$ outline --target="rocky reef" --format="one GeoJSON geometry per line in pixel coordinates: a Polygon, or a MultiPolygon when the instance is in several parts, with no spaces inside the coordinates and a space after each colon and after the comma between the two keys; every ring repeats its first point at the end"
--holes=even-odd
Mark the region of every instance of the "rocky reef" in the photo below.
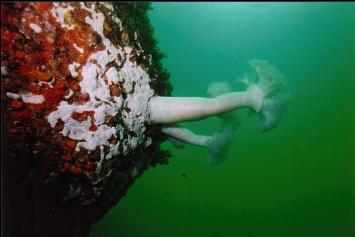
{"type": "Polygon", "coordinates": [[[160,144],[166,136],[159,132],[162,127],[158,124],[148,124],[146,120],[149,116],[146,104],[153,95],[169,96],[172,88],[168,80],[169,75],[160,62],[163,55],[157,48],[147,14],[149,3],[123,3],[53,2],[10,2],[1,4],[1,58],[2,156],[4,224],[4,236],[86,236],[92,223],[103,217],[106,212],[121,199],[137,177],[150,167],[168,162],[169,153],[160,149],[160,144]]]}

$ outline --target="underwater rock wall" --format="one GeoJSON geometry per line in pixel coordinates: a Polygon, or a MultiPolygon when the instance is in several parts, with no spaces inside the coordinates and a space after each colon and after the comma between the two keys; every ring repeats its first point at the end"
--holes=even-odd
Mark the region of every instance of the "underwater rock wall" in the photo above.
{"type": "Polygon", "coordinates": [[[91,224],[101,218],[125,193],[136,177],[140,176],[144,170],[159,163],[166,163],[169,153],[160,149],[159,144],[166,138],[161,134],[159,125],[147,125],[148,114],[145,106],[152,95],[170,95],[172,88],[168,80],[169,75],[159,62],[163,56],[156,47],[147,15],[149,3],[82,3],[10,2],[1,4],[1,89],[3,134],[2,135],[2,163],[4,178],[5,236],[84,236],[88,231],[91,224]]]}

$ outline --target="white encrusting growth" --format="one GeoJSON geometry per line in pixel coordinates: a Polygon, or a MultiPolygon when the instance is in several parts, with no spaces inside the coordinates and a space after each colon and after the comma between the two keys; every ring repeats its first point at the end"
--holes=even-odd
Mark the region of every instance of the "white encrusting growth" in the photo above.
{"type": "Polygon", "coordinates": [[[39,25],[31,23],[30,22],[29,27],[37,33],[41,33],[42,31],[42,29],[39,25]]]}
{"type": "MultiPolygon", "coordinates": [[[[45,99],[43,95],[36,95],[30,92],[21,92],[23,93],[19,93],[20,98],[26,103],[36,104],[40,104],[44,102],[45,99]]],[[[18,100],[17,94],[9,93],[7,93],[8,96],[14,98],[16,97],[18,100]]]]}
{"type": "Polygon", "coordinates": [[[114,84],[118,84],[119,80],[119,76],[116,68],[115,67],[111,67],[106,73],[107,79],[108,77],[108,84],[110,85],[114,84]]]}
{"type": "Polygon", "coordinates": [[[48,121],[53,128],[60,118],[64,123],[64,127],[62,131],[63,136],[68,137],[74,140],[79,140],[76,149],[78,152],[82,146],[83,147],[88,150],[95,150],[96,146],[103,145],[110,146],[108,141],[112,136],[116,136],[116,127],[110,127],[104,123],[104,116],[107,114],[116,115],[117,113],[114,108],[109,108],[109,106],[102,105],[95,109],[95,104],[88,102],[83,105],[74,104],[69,104],[65,101],[62,101],[58,107],[56,111],[52,112],[48,117],[48,121]],[[94,112],[94,116],[96,120],[95,125],[98,129],[95,131],[90,131],[90,127],[91,127],[93,123],[89,115],[86,120],[82,122],[80,122],[72,118],[72,114],[75,112],[78,113],[82,113],[85,111],[91,112],[90,111],[94,112]]]}
{"type": "Polygon", "coordinates": [[[84,49],[83,49],[79,47],[74,43],[73,45],[76,50],[78,50],[82,55],[84,53],[84,49]]]}
{"type": "Polygon", "coordinates": [[[15,93],[7,92],[6,91],[6,95],[12,99],[16,100],[21,98],[21,96],[15,93]]]}
{"type": "Polygon", "coordinates": [[[130,55],[132,51],[132,48],[130,47],[124,47],[124,49],[127,55],[130,55]]]}
{"type": "Polygon", "coordinates": [[[118,24],[121,32],[123,29],[122,22],[118,17],[114,16],[113,17],[114,22],[118,24]]]}
{"type": "Polygon", "coordinates": [[[95,63],[87,62],[82,68],[82,72],[81,74],[83,79],[82,80],[79,84],[81,88],[82,92],[89,95],[91,100],[95,102],[102,101],[107,101],[110,97],[110,92],[108,86],[106,85],[104,80],[102,80],[100,76],[103,76],[98,73],[98,67],[95,63]]]}
{"type": "Polygon", "coordinates": [[[111,44],[110,40],[105,37],[103,31],[104,28],[103,25],[105,18],[104,14],[100,12],[96,12],[95,9],[96,4],[94,3],[91,8],[86,7],[84,3],[82,1],[81,4],[81,8],[86,10],[90,12],[91,13],[91,17],[87,16],[85,18],[85,22],[90,25],[93,29],[95,31],[101,36],[102,41],[105,46],[111,46],[111,44]]]}
{"type": "MultiPolygon", "coordinates": [[[[64,136],[78,141],[75,150],[78,151],[82,148],[92,151],[99,147],[101,152],[101,157],[98,163],[96,172],[100,172],[102,163],[104,159],[109,159],[119,154],[127,155],[131,151],[141,144],[148,146],[152,143],[150,138],[144,135],[146,118],[150,116],[147,107],[148,100],[153,96],[154,92],[149,85],[150,79],[147,73],[139,66],[134,62],[128,60],[133,49],[129,47],[124,48],[114,46],[110,40],[105,37],[103,31],[103,24],[106,17],[100,12],[96,12],[95,8],[96,4],[92,4],[88,8],[84,3],[80,3],[82,8],[88,11],[91,14],[85,18],[85,22],[90,25],[101,37],[105,49],[94,53],[89,57],[84,65],[73,62],[68,68],[72,76],[80,78],[80,93],[88,96],[88,101],[83,104],[74,103],[70,104],[66,101],[61,101],[56,110],[49,114],[47,119],[51,127],[55,127],[59,119],[64,122],[64,126],[61,132],[64,136]],[[110,86],[115,85],[122,87],[126,93],[126,97],[111,95],[110,86]],[[124,127],[119,124],[110,127],[106,122],[108,117],[116,117],[118,116],[122,117],[124,127]],[[73,118],[74,113],[82,114],[85,113],[90,115],[86,116],[84,121],[79,121],[73,118]],[[110,62],[115,62],[122,67],[118,70],[113,66],[108,66],[110,62]],[[117,142],[110,144],[110,138],[115,138],[117,142]],[[124,59],[119,62],[119,58],[124,59]],[[107,152],[105,147],[109,147],[107,152]]],[[[65,99],[69,99],[73,93],[71,89],[65,99]]],[[[64,10],[57,10],[57,12],[64,12],[64,10]]]]}
{"type": "Polygon", "coordinates": [[[65,20],[65,15],[67,12],[68,11],[73,11],[74,9],[72,6],[68,5],[68,7],[63,7],[59,6],[59,4],[63,4],[64,5],[63,3],[55,3],[54,1],[53,6],[54,6],[51,11],[52,14],[55,18],[58,23],[60,23],[62,28],[65,28],[69,30],[72,30],[76,27],[73,25],[69,25],[65,20]]]}
{"type": "Polygon", "coordinates": [[[36,95],[30,92],[25,92],[27,93],[23,93],[21,94],[20,92],[20,95],[22,99],[25,103],[40,104],[44,102],[44,100],[45,100],[43,95],[36,95]]]}
{"type": "Polygon", "coordinates": [[[122,114],[125,124],[131,132],[132,130],[136,135],[135,137],[131,137],[131,146],[133,149],[144,140],[145,125],[146,121],[149,116],[149,111],[147,106],[149,99],[153,96],[154,92],[150,87],[149,83],[150,81],[149,75],[140,67],[135,66],[135,63],[133,63],[128,60],[120,71],[119,73],[120,77],[128,79],[124,84],[124,88],[128,93],[123,106],[130,109],[128,110],[130,111],[124,110],[122,114]]]}
{"type": "Polygon", "coordinates": [[[102,2],[101,4],[111,11],[114,11],[114,9],[112,5],[110,3],[106,2],[102,2]]]}
{"type": "Polygon", "coordinates": [[[80,64],[75,62],[73,63],[68,65],[68,68],[72,76],[73,77],[77,77],[79,75],[77,71],[75,70],[80,67],[80,64]]]}
{"type": "Polygon", "coordinates": [[[68,95],[67,95],[63,98],[68,99],[74,94],[73,90],[70,89],[68,95]]]}
{"type": "Polygon", "coordinates": [[[43,86],[41,85],[46,85],[50,88],[54,88],[53,83],[55,82],[55,78],[53,77],[51,81],[47,82],[43,81],[39,81],[38,84],[38,85],[43,86]]]}

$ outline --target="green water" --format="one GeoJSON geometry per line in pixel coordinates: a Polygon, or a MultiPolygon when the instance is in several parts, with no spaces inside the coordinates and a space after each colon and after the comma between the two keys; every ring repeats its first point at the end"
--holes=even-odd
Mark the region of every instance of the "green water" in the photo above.
{"type": "MultiPolygon", "coordinates": [[[[237,132],[226,161],[219,166],[210,166],[204,162],[209,153],[205,149],[188,145],[182,150],[178,150],[168,143],[164,144],[173,154],[169,165],[152,168],[136,181],[121,202],[108,213],[105,218],[93,226],[90,237],[106,236],[141,237],[220,236],[262,237],[315,236],[346,237],[355,236],[355,3],[162,3],[156,2],[149,16],[161,49],[168,57],[163,62],[171,73],[171,80],[174,87],[173,96],[205,96],[208,85],[213,81],[228,81],[234,88],[238,88],[235,79],[249,69],[245,61],[255,58],[267,59],[281,71],[288,80],[293,97],[288,110],[278,128],[262,135],[256,131],[257,117],[244,122],[237,132]]],[[[199,133],[212,134],[220,128],[221,123],[216,117],[183,125],[199,133]]]]}

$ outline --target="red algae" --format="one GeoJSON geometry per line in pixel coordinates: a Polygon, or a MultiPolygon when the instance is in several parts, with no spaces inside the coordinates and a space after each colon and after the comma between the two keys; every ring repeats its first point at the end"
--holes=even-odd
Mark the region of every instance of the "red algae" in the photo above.
{"type": "MultiPolygon", "coordinates": [[[[80,93],[79,78],[72,77],[68,67],[73,61],[83,65],[91,54],[101,49],[102,46],[93,44],[97,41],[98,35],[85,21],[85,17],[91,15],[88,11],[80,8],[79,3],[72,3],[74,10],[65,15],[65,20],[75,25],[74,30],[65,30],[54,17],[52,12],[53,4],[44,2],[15,2],[15,11],[7,5],[1,5],[1,19],[2,23],[1,32],[1,51],[6,58],[3,65],[7,67],[7,75],[12,80],[6,80],[2,86],[2,90],[18,93],[27,91],[37,95],[43,95],[45,103],[24,105],[22,101],[8,98],[10,107],[5,108],[10,120],[15,121],[27,120],[15,129],[8,124],[7,131],[19,129],[30,131],[33,124],[41,123],[43,134],[37,133],[34,137],[46,137],[50,143],[57,147],[58,145],[62,147],[62,152],[59,148],[57,153],[58,159],[65,150],[74,150],[77,142],[71,139],[57,138],[57,134],[47,132],[50,128],[46,116],[54,111],[67,94],[69,88],[75,92],[70,103],[84,104],[87,100],[87,96],[80,93]],[[37,32],[33,29],[33,25],[37,27],[37,32]]],[[[85,111],[81,114],[73,114],[73,118],[83,122],[89,116],[93,117],[93,111],[85,111]]],[[[37,147],[38,152],[44,156],[49,152],[45,145],[37,147]]],[[[97,127],[91,126],[91,131],[95,131],[97,127]]],[[[33,137],[29,132],[28,137],[33,137]]]]}
{"type": "Polygon", "coordinates": [[[66,144],[67,146],[68,147],[73,150],[75,148],[76,144],[77,143],[73,140],[67,140],[66,144]]]}
{"type": "Polygon", "coordinates": [[[15,109],[18,109],[22,107],[23,103],[20,101],[15,100],[11,102],[11,107],[15,109]]]}
{"type": "Polygon", "coordinates": [[[94,111],[83,111],[82,113],[74,112],[72,114],[72,118],[77,121],[80,122],[84,122],[82,121],[88,120],[86,119],[90,116],[92,120],[94,113],[94,111]]]}
{"type": "Polygon", "coordinates": [[[121,90],[119,86],[115,85],[112,85],[108,88],[110,88],[111,95],[114,96],[120,96],[121,94],[121,90]]]}
{"type": "Polygon", "coordinates": [[[73,158],[69,155],[65,156],[64,160],[69,161],[73,160],[71,159],[73,158]]]}
{"type": "Polygon", "coordinates": [[[91,125],[89,128],[90,131],[94,132],[98,129],[96,125],[91,125]]]}
{"type": "Polygon", "coordinates": [[[94,164],[91,162],[89,162],[85,164],[84,168],[85,170],[90,171],[94,169],[94,164]]]}

